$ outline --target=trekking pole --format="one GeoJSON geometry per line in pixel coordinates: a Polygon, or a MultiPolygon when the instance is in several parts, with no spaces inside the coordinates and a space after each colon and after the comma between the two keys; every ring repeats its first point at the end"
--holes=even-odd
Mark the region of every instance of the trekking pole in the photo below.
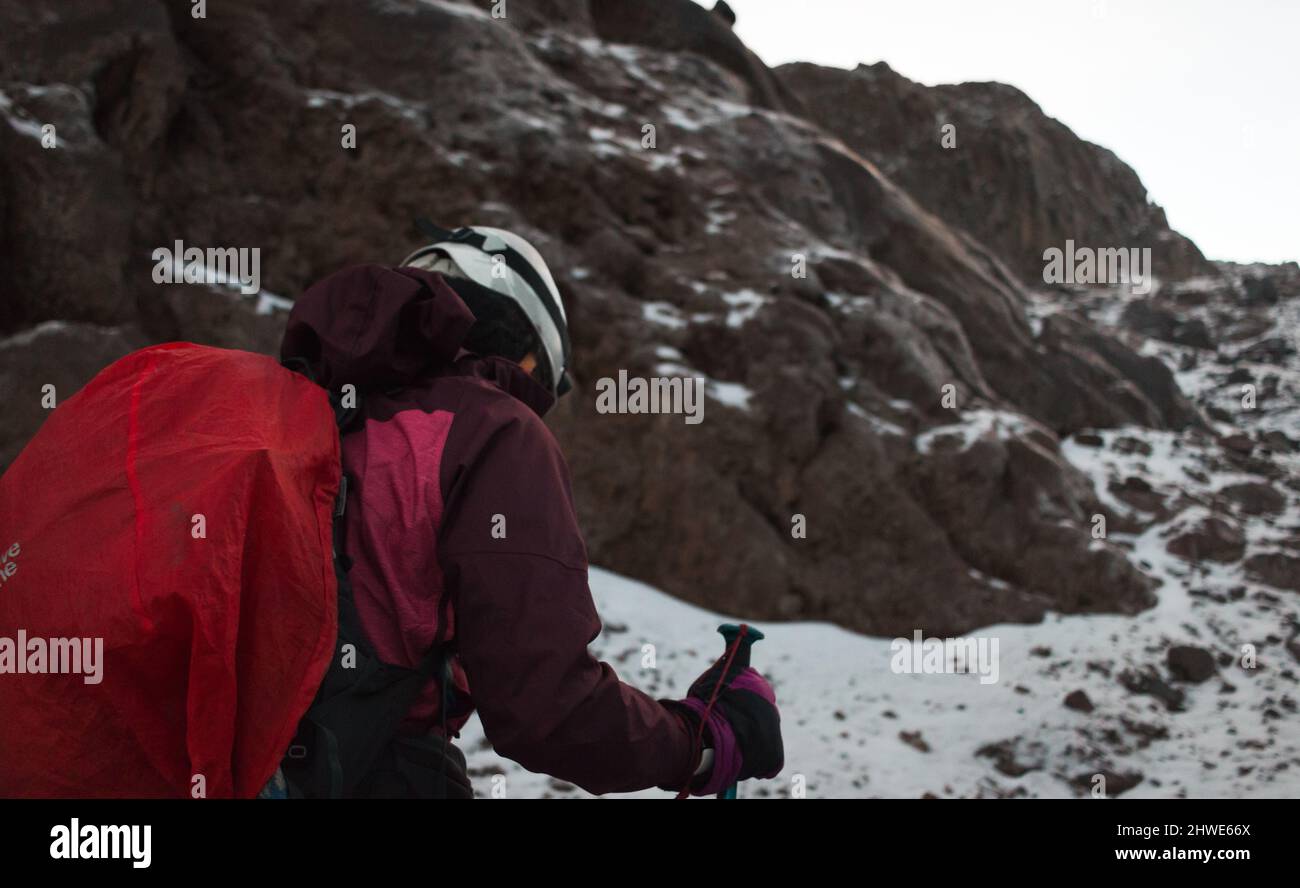
{"type": "MultiPolygon", "coordinates": [[[[752,644],[766,637],[761,631],[745,624],[722,624],[717,631],[724,637],[724,657],[730,654],[741,669],[750,666],[750,649],[752,644]]],[[[733,783],[717,794],[717,799],[738,799],[738,783],[733,783]]],[[[721,680],[725,681],[726,669],[721,680]]]]}

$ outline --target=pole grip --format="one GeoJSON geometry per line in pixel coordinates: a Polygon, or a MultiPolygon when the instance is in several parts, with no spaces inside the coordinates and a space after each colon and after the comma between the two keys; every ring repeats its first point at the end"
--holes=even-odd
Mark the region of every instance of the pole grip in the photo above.
{"type": "MultiPolygon", "coordinates": [[[[738,638],[740,639],[733,662],[739,664],[742,669],[751,666],[751,648],[753,644],[765,637],[761,631],[745,624],[721,624],[717,630],[724,638],[724,658],[738,638]]],[[[718,793],[716,799],[738,799],[738,785],[733,783],[718,793]]]]}

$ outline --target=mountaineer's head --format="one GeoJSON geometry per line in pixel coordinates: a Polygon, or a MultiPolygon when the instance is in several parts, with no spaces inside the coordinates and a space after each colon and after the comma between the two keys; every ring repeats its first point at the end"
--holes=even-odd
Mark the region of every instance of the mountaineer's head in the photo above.
{"type": "Polygon", "coordinates": [[[454,366],[463,350],[490,359],[488,364],[514,364],[532,379],[515,374],[541,397],[526,399],[540,414],[568,389],[569,346],[566,316],[553,277],[538,252],[522,237],[497,229],[477,227],[449,231],[428,226],[433,239],[395,268],[375,264],[347,267],[315,283],[295,303],[286,324],[280,358],[302,369],[324,388],[339,392],[349,383],[364,393],[416,384],[454,366]]]}
{"type": "Polygon", "coordinates": [[[474,315],[474,322],[462,346],[481,355],[502,357],[518,363],[558,397],[570,389],[568,370],[570,349],[564,306],[554,279],[539,252],[522,236],[500,229],[475,225],[451,231],[423,225],[437,239],[408,256],[400,265],[441,274],[474,315]]]}

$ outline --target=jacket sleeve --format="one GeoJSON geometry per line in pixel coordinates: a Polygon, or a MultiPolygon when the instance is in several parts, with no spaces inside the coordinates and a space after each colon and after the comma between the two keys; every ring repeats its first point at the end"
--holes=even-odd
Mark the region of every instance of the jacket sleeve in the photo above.
{"type": "Polygon", "coordinates": [[[467,431],[448,440],[450,475],[438,553],[455,610],[456,648],[487,736],[497,752],[532,770],[566,780],[594,793],[633,791],[655,786],[680,787],[695,768],[692,738],[684,721],[651,697],[620,681],[610,666],[595,659],[587,649],[602,628],[588,587],[586,551],[577,523],[568,472],[556,441],[540,419],[530,414],[515,416],[496,428],[467,431]]]}

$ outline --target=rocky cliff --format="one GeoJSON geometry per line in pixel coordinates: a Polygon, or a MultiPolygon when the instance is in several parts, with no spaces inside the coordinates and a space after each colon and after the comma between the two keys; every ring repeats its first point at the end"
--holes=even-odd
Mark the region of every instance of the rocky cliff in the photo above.
{"type": "MultiPolygon", "coordinates": [[[[1035,621],[1046,611],[1134,613],[1154,603],[1156,583],[1122,541],[1094,536],[1098,516],[1120,531],[1138,532],[1154,518],[1117,500],[1142,490],[1100,491],[1066,456],[1071,437],[1125,426],[1199,441],[1217,453],[1244,416],[1180,382],[1179,361],[1288,360],[1287,343],[1268,345],[1270,319],[1297,299],[1295,269],[1217,267],[1168,227],[1127,166],[1043,115],[1021,92],[995,84],[921,88],[880,65],[848,72],[797,66],[771,71],[741,43],[724,19],[686,0],[512,0],[503,19],[484,2],[441,0],[225,0],[196,20],[183,0],[92,0],[46,8],[0,0],[0,336],[0,462],[10,462],[45,416],[40,387],[53,383],[64,398],[107,362],[141,344],[178,338],[273,352],[289,301],[315,279],[350,262],[395,262],[418,242],[415,217],[519,230],[545,253],[569,304],[578,387],[551,419],[569,458],[592,560],[718,610],[764,619],[823,619],[870,633],[959,632],[998,621],[1035,621]],[[1154,248],[1166,283],[1146,300],[1120,299],[1113,288],[1048,287],[1041,282],[1041,251],[1063,239],[1154,248]],[[151,251],[180,239],[190,245],[260,247],[263,293],[250,299],[222,286],[153,283],[151,251]],[[619,373],[706,377],[706,419],[597,413],[593,382],[619,373]],[[957,148],[939,147],[937,126],[956,122],[957,148]],[[41,146],[45,124],[53,124],[57,147],[41,146]],[[356,147],[342,146],[344,126],[355,125],[356,147]],[[1187,344],[1200,323],[1213,338],[1187,344]]],[[[1296,495],[1295,471],[1271,456],[1294,446],[1281,430],[1271,444],[1228,444],[1218,459],[1252,472],[1288,505],[1296,495]]],[[[1273,399],[1294,398],[1294,377],[1277,377],[1273,399]]]]}

